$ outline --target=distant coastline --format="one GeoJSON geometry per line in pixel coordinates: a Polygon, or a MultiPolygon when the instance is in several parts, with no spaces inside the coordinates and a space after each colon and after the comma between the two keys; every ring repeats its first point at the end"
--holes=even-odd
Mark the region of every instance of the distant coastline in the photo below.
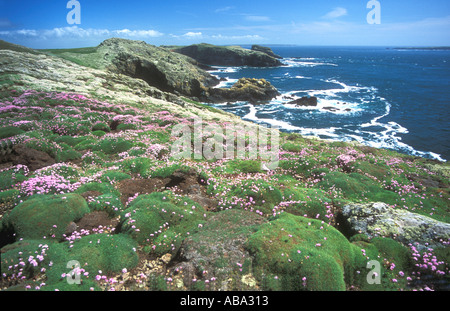
{"type": "Polygon", "coordinates": [[[450,50],[450,46],[445,46],[447,47],[399,47],[389,48],[387,49],[400,50],[450,50]]]}

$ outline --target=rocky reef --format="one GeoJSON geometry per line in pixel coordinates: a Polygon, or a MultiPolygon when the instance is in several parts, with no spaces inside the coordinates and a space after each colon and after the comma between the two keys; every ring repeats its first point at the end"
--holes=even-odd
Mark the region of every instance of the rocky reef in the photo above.
{"type": "Polygon", "coordinates": [[[269,54],[267,50],[261,51],[261,49],[251,50],[236,46],[219,46],[203,43],[182,47],[176,47],[172,48],[172,51],[191,57],[198,61],[199,63],[216,66],[239,66],[262,67],[275,67],[283,65],[275,56],[269,54]]]}
{"type": "Polygon", "coordinates": [[[316,107],[318,103],[317,97],[313,97],[302,97],[298,99],[293,100],[287,103],[290,104],[294,104],[292,105],[311,107],[316,107]]]}
{"type": "Polygon", "coordinates": [[[269,82],[264,79],[245,78],[241,78],[230,88],[210,88],[207,95],[208,101],[215,102],[224,102],[247,101],[254,104],[265,102],[269,101],[280,94],[276,88],[269,82]]]}

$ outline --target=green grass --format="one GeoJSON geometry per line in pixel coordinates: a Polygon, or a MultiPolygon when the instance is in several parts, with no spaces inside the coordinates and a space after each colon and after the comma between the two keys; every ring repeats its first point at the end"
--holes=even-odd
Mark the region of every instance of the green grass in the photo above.
{"type": "Polygon", "coordinates": [[[224,173],[258,173],[262,172],[261,165],[261,161],[255,160],[230,160],[232,161],[228,161],[224,173]]]}
{"type": "Polygon", "coordinates": [[[259,272],[269,272],[277,276],[280,280],[280,290],[295,290],[342,291],[346,289],[344,274],[349,265],[353,261],[350,243],[341,233],[332,227],[325,225],[320,221],[284,213],[280,218],[262,226],[259,230],[250,237],[246,246],[255,258],[254,267],[259,272]],[[306,277],[306,286],[301,282],[306,277]]]}
{"type": "Polygon", "coordinates": [[[0,172],[0,191],[9,189],[13,186],[17,184],[19,184],[27,179],[24,169],[21,169],[17,171],[11,170],[6,170],[2,172],[0,172]]]}
{"type": "Polygon", "coordinates": [[[50,238],[61,239],[67,228],[70,222],[77,221],[85,214],[90,211],[86,202],[80,195],[74,194],[65,194],[63,195],[35,195],[17,206],[8,214],[3,217],[2,222],[4,228],[12,228],[16,234],[16,238],[31,239],[41,239],[45,237],[50,238]]]}
{"type": "MultiPolygon", "coordinates": [[[[91,277],[85,278],[80,286],[70,287],[61,275],[68,271],[64,264],[73,257],[81,260],[92,277],[100,269],[111,274],[136,265],[136,254],[130,246],[153,258],[169,253],[176,256],[187,237],[200,244],[211,241],[212,247],[200,245],[199,250],[204,255],[214,253],[215,241],[232,241],[246,235],[246,249],[253,255],[247,259],[241,273],[250,273],[257,278],[259,288],[267,290],[392,290],[407,289],[406,277],[399,277],[400,272],[410,275],[416,269],[407,249],[396,241],[382,237],[372,238],[359,234],[348,238],[330,225],[329,213],[337,213],[343,204],[378,201],[449,223],[449,165],[403,155],[389,151],[340,142],[329,142],[304,138],[297,134],[281,133],[282,158],[279,168],[272,172],[262,171],[260,160],[192,161],[167,162],[164,157],[155,155],[147,156],[152,145],[159,144],[170,150],[171,139],[170,126],[188,119],[176,114],[159,119],[152,114],[160,109],[150,104],[141,111],[137,103],[133,110],[123,105],[92,104],[85,100],[59,100],[33,95],[28,100],[29,106],[45,108],[41,113],[25,109],[4,113],[0,122],[0,138],[5,138],[1,150],[11,149],[14,136],[20,135],[27,146],[47,153],[62,163],[36,172],[6,166],[0,173],[0,204],[3,211],[0,234],[9,243],[2,250],[2,272],[10,262],[16,264],[20,261],[19,252],[26,256],[40,251],[43,237],[49,247],[44,260],[38,267],[27,266],[23,273],[29,278],[40,273],[40,269],[45,265],[46,289],[81,290],[98,289],[98,283],[91,277]],[[218,205],[214,212],[209,212],[188,197],[168,191],[137,196],[127,207],[120,202],[123,198],[117,183],[128,178],[169,178],[177,170],[202,172],[200,186],[218,205]],[[93,211],[105,211],[121,220],[113,235],[91,235],[71,243],[60,240],[68,224],[93,211]],[[34,178],[55,175],[63,176],[71,186],[80,182],[73,194],[24,197],[22,182],[34,178]],[[120,124],[118,130],[144,129],[144,131],[107,132],[114,114],[140,116],[139,124],[120,124]],[[378,260],[381,265],[381,285],[367,284],[368,260],[378,260]],[[359,156],[344,166],[336,158],[350,152],[359,156]],[[252,216],[264,219],[264,225],[236,226],[241,221],[246,224],[253,220],[252,216]],[[79,195],[88,193],[95,198],[88,203],[79,195]],[[17,127],[11,126],[15,121],[33,121],[17,127]],[[48,265],[51,260],[54,264],[52,269],[48,265]]],[[[84,60],[96,55],[94,48],[51,52],[84,60]]],[[[224,251],[220,251],[209,265],[217,269],[225,269],[234,264],[224,251]]],[[[154,275],[155,284],[149,286],[155,289],[168,289],[164,273],[154,275]]],[[[439,260],[450,261],[447,248],[437,248],[435,253],[439,260]]],[[[190,110],[210,108],[187,98],[190,110]]],[[[17,94],[0,91],[4,102],[12,100],[17,94]]],[[[203,279],[193,290],[206,289],[203,279]]],[[[196,266],[201,273],[206,265],[203,261],[196,266]]],[[[225,274],[225,278],[235,278],[243,275],[225,274]]],[[[438,268],[446,271],[448,263],[438,268]]]]}
{"type": "Polygon", "coordinates": [[[9,126],[5,127],[0,128],[0,139],[12,137],[18,135],[25,133],[26,132],[17,127],[9,126]]]}
{"type": "Polygon", "coordinates": [[[192,104],[197,108],[210,111],[211,112],[217,114],[226,114],[225,112],[221,110],[207,105],[196,101],[188,98],[183,97],[182,99],[186,102],[192,104]]]}
{"type": "Polygon", "coordinates": [[[0,41],[0,50],[10,50],[18,52],[23,52],[35,54],[39,54],[40,53],[36,50],[35,50],[18,45],[14,44],[1,40],[0,41]]]}
{"type": "Polygon", "coordinates": [[[39,50],[40,52],[54,56],[59,57],[82,66],[89,67],[96,69],[100,69],[97,63],[100,57],[97,53],[97,47],[88,47],[86,48],[64,49],[49,49],[39,50]]]}
{"type": "Polygon", "coordinates": [[[151,173],[151,177],[154,178],[162,178],[162,179],[170,177],[175,171],[180,170],[185,173],[190,172],[191,168],[185,165],[178,164],[174,164],[174,165],[158,168],[152,171],[151,173]]]}
{"type": "Polygon", "coordinates": [[[128,150],[132,147],[132,143],[129,141],[122,138],[108,138],[101,140],[99,144],[94,146],[92,150],[101,151],[105,153],[105,154],[110,155],[116,154],[127,151],[128,150]]]}
{"type": "Polygon", "coordinates": [[[126,210],[122,214],[121,230],[129,235],[142,246],[146,246],[144,249],[148,252],[158,255],[162,255],[169,252],[176,253],[185,237],[188,232],[192,233],[198,229],[198,224],[203,221],[205,211],[201,206],[186,198],[180,201],[175,198],[168,190],[164,192],[138,196],[126,210]]]}
{"type": "Polygon", "coordinates": [[[64,49],[43,49],[39,51],[41,51],[50,53],[55,54],[69,53],[80,54],[90,54],[98,52],[96,47],[88,47],[86,48],[82,48],[64,49]]]}
{"type": "Polygon", "coordinates": [[[290,201],[295,201],[299,202],[288,206],[285,210],[287,212],[296,215],[319,219],[327,222],[330,220],[326,217],[327,215],[327,206],[332,206],[332,200],[328,196],[326,192],[322,190],[313,188],[312,189],[302,188],[287,188],[284,192],[284,196],[285,200],[290,201]]]}
{"type": "Polygon", "coordinates": [[[91,211],[105,211],[112,217],[118,216],[124,209],[124,207],[119,197],[114,194],[110,193],[106,194],[104,194],[97,197],[93,200],[88,203],[88,205],[91,211]]]}

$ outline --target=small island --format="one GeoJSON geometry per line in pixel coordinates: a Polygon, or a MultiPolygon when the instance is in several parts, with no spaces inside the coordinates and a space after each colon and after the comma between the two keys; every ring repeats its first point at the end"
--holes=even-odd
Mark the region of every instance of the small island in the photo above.
{"type": "Polygon", "coordinates": [[[444,47],[399,47],[389,48],[387,49],[400,50],[415,50],[432,51],[446,51],[450,50],[450,47],[446,46],[442,46],[444,47]]]}

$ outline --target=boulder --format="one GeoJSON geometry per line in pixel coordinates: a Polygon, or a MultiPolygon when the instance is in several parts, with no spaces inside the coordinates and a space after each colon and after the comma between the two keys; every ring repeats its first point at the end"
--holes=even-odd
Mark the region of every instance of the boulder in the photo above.
{"type": "Polygon", "coordinates": [[[417,247],[419,250],[428,247],[442,247],[450,239],[450,224],[437,221],[431,218],[404,210],[393,208],[384,203],[379,203],[355,204],[350,204],[345,206],[342,211],[343,216],[354,231],[365,234],[370,237],[380,236],[389,237],[396,240],[405,245],[414,244],[418,243],[417,247]]]}
{"type": "MultiPolygon", "coordinates": [[[[340,109],[335,107],[329,106],[325,107],[322,109],[332,112],[336,112],[340,111],[340,109]]],[[[346,110],[349,111],[349,109],[346,110]]]]}
{"type": "Polygon", "coordinates": [[[238,66],[261,67],[275,67],[283,65],[278,59],[264,52],[246,49],[239,46],[219,46],[204,43],[200,44],[196,44],[188,46],[172,48],[172,51],[188,56],[198,61],[199,63],[216,66],[238,66]]]}
{"type": "Polygon", "coordinates": [[[253,45],[251,48],[252,51],[257,51],[262,52],[270,56],[278,59],[282,59],[282,57],[274,53],[271,48],[258,45],[253,45]]]}
{"type": "Polygon", "coordinates": [[[208,100],[212,102],[226,102],[247,101],[253,103],[259,103],[269,101],[274,98],[280,94],[276,88],[269,82],[264,79],[245,78],[241,78],[230,88],[213,88],[209,89],[208,94],[208,100]]]}
{"type": "Polygon", "coordinates": [[[312,107],[316,107],[318,103],[317,97],[313,97],[315,96],[311,97],[304,97],[290,101],[288,104],[293,104],[299,106],[312,107]]]}

